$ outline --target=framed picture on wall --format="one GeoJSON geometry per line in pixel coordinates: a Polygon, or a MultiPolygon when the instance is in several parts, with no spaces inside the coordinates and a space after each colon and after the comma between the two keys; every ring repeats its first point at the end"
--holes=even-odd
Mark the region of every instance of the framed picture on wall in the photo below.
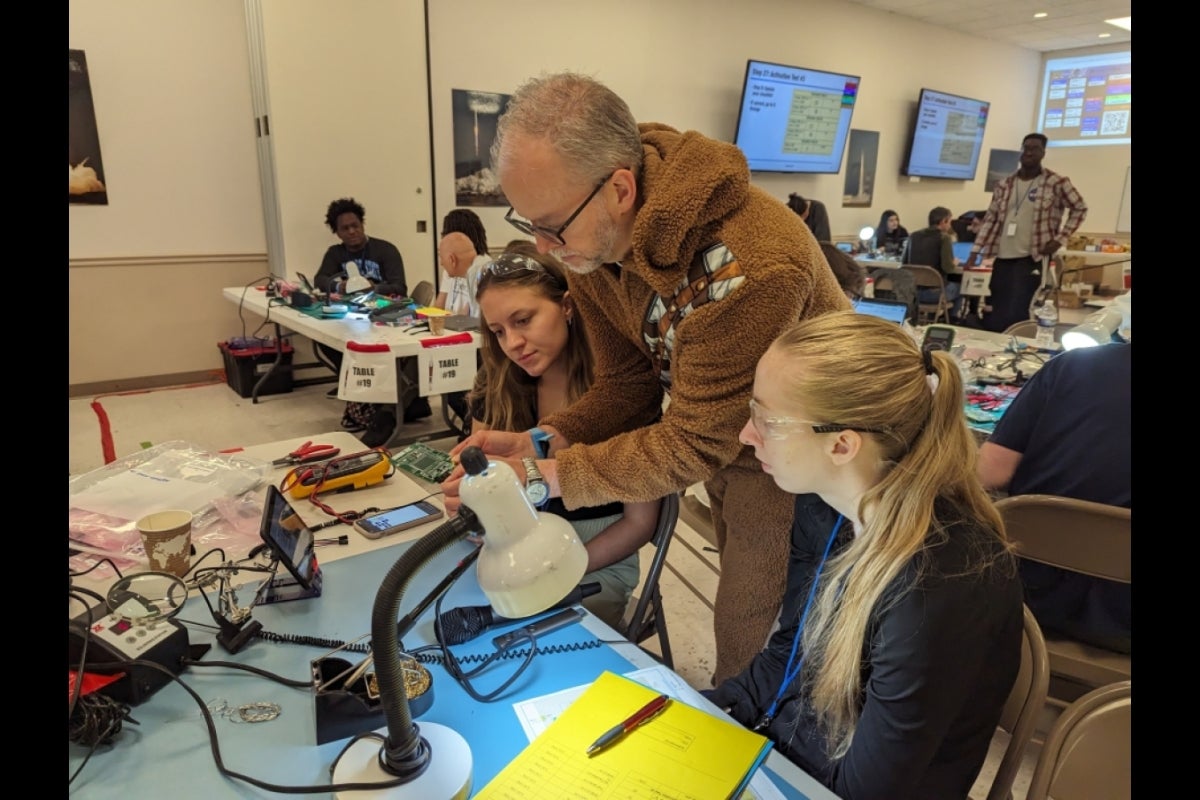
{"type": "Polygon", "coordinates": [[[880,134],[876,131],[851,129],[847,149],[848,153],[842,207],[871,207],[877,164],[878,147],[880,134]]]}
{"type": "Polygon", "coordinates": [[[508,206],[491,165],[490,150],[495,136],[497,121],[506,108],[511,95],[471,90],[452,89],[452,96],[456,203],[460,206],[508,206]]]}
{"type": "Polygon", "coordinates": [[[84,51],[69,49],[69,112],[68,116],[69,168],[69,203],[98,204],[107,204],[108,200],[97,126],[87,64],[84,51]]]}
{"type": "Polygon", "coordinates": [[[984,191],[992,192],[998,183],[1019,169],[1020,151],[993,149],[990,152],[984,191]]]}

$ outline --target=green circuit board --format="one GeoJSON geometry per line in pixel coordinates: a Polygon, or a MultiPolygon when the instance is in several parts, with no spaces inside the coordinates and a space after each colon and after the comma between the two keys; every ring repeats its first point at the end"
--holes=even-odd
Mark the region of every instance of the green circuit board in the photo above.
{"type": "Polygon", "coordinates": [[[408,445],[392,457],[392,463],[397,467],[411,474],[430,482],[439,483],[449,475],[454,467],[454,463],[448,454],[423,443],[419,442],[408,445]]]}

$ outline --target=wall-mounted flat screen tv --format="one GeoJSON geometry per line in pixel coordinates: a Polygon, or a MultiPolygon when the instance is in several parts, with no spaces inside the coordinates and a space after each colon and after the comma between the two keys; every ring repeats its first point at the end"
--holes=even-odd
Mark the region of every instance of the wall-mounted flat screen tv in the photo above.
{"type": "Polygon", "coordinates": [[[833,73],[754,60],[747,63],[742,93],[735,143],[744,153],[752,171],[790,173],[837,173],[840,169],[860,82],[860,76],[833,73]]]}
{"type": "Polygon", "coordinates": [[[920,96],[904,171],[904,175],[959,180],[973,180],[976,175],[990,106],[988,102],[923,88],[920,96]]]}

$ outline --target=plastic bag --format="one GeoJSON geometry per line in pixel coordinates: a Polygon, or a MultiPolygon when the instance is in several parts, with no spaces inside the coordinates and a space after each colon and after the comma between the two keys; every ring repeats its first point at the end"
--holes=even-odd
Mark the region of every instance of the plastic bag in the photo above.
{"type": "MultiPolygon", "coordinates": [[[[74,573],[86,570],[107,557],[122,571],[148,564],[134,522],[143,515],[165,508],[186,508],[194,513],[192,540],[197,560],[216,547],[222,549],[225,559],[244,558],[258,542],[256,522],[252,530],[246,520],[255,504],[260,517],[265,495],[245,494],[261,484],[270,467],[264,462],[238,455],[214,454],[185,441],[174,440],[134,453],[69,481],[69,548],[80,552],[69,557],[69,567],[74,573]]],[[[97,579],[112,576],[112,568],[103,563],[90,574],[97,579]]]]}

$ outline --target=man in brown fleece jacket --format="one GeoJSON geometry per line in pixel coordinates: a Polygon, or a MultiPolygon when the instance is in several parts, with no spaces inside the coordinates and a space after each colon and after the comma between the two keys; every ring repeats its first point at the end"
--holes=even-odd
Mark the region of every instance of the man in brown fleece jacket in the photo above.
{"type": "MultiPolygon", "coordinates": [[[[747,417],[756,363],[776,336],[796,320],[850,307],[808,227],[785,205],[751,184],[747,161],[736,146],[658,124],[637,124],[624,100],[592,78],[564,73],[529,81],[516,92],[498,126],[492,158],[511,208],[506,219],[568,265],[570,294],[584,320],[596,357],[593,387],[573,406],[544,417],[536,431],[550,435],[547,460],[529,433],[486,432],[471,436],[454,451],[476,444],[495,457],[543,456],[538,465],[553,491],[571,509],[617,501],[648,501],[705,481],[721,558],[721,576],[715,603],[716,683],[739,672],[764,645],[784,592],[793,503],[737,439],[747,417]],[[664,391],[671,399],[662,411],[664,391]]],[[[449,510],[457,508],[457,474],[445,484],[449,510]]]]}

